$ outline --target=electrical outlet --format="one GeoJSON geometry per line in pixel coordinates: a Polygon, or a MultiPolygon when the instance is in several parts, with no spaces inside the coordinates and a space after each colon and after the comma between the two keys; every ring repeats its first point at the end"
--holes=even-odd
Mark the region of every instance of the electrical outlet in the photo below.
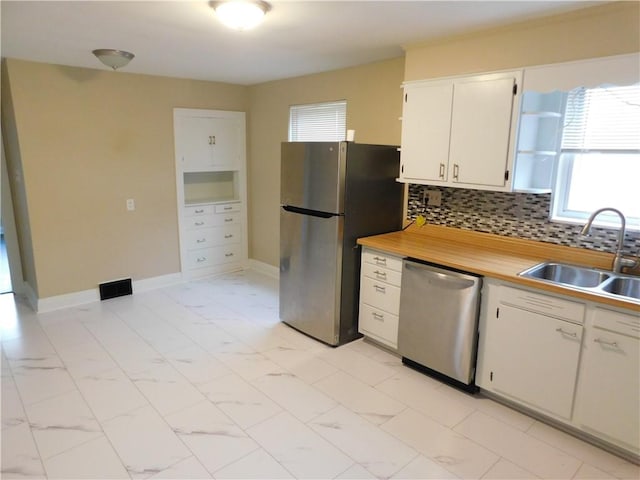
{"type": "Polygon", "coordinates": [[[430,206],[441,206],[442,198],[442,192],[437,190],[430,190],[425,193],[428,195],[428,200],[427,205],[430,206]]]}
{"type": "Polygon", "coordinates": [[[134,211],[135,209],[135,203],[134,199],[127,199],[126,202],[126,207],[128,211],[134,211]]]}

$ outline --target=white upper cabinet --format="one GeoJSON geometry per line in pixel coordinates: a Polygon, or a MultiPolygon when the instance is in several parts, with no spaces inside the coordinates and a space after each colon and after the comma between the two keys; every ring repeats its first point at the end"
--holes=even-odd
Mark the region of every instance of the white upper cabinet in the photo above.
{"type": "Polygon", "coordinates": [[[447,182],[448,174],[449,150],[453,93],[453,83],[449,81],[417,83],[405,86],[405,94],[402,123],[401,154],[401,170],[400,177],[408,181],[421,180],[427,180],[437,184],[447,182]]]}
{"type": "Polygon", "coordinates": [[[243,137],[244,119],[239,116],[237,112],[196,112],[190,109],[176,109],[174,114],[176,133],[176,151],[177,157],[182,163],[182,170],[186,172],[221,170],[232,170],[240,168],[241,159],[244,153],[243,137]]]}
{"type": "Polygon", "coordinates": [[[402,124],[402,139],[400,180],[411,183],[433,184],[493,190],[508,190],[511,152],[515,136],[512,120],[519,107],[517,87],[521,80],[522,71],[515,71],[420,82],[405,83],[405,94],[402,124]]]}

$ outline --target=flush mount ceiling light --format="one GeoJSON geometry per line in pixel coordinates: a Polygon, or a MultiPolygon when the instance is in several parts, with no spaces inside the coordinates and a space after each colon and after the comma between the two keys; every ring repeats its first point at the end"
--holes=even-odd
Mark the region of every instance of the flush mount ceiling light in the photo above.
{"type": "Polygon", "coordinates": [[[221,22],[231,28],[238,30],[247,30],[255,27],[262,21],[264,16],[271,8],[270,4],[261,0],[227,0],[223,1],[211,1],[209,5],[213,8],[221,22]]]}
{"type": "Polygon", "coordinates": [[[114,70],[125,66],[134,58],[134,54],[125,51],[112,49],[96,49],[91,52],[104,64],[114,70]]]}

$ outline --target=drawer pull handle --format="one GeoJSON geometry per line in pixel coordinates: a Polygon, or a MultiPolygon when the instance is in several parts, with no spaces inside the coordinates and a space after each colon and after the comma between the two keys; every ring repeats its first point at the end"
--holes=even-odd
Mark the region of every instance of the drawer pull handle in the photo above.
{"type": "Polygon", "coordinates": [[[233,235],[232,234],[228,234],[223,237],[226,239],[233,238],[233,235]]]}
{"type": "Polygon", "coordinates": [[[202,243],[206,242],[206,239],[204,238],[200,239],[197,239],[196,242],[198,243],[202,243]]]}
{"type": "Polygon", "coordinates": [[[231,257],[235,254],[231,253],[227,253],[226,252],[225,257],[231,257]]]}
{"type": "Polygon", "coordinates": [[[559,327],[560,328],[556,328],[556,332],[558,332],[562,334],[562,335],[566,335],[575,338],[577,338],[577,333],[575,332],[569,332],[559,327]]]}
{"type": "Polygon", "coordinates": [[[233,220],[233,218],[226,218],[225,217],[224,222],[232,222],[233,220]]]}
{"type": "Polygon", "coordinates": [[[203,213],[204,213],[204,209],[196,209],[195,212],[196,214],[203,213]]]}
{"type": "Polygon", "coordinates": [[[380,321],[384,321],[384,315],[381,314],[376,312],[372,312],[372,317],[376,320],[380,321]]]}
{"type": "Polygon", "coordinates": [[[199,257],[198,259],[197,257],[197,262],[200,263],[204,262],[205,260],[206,262],[206,257],[199,257]]]}
{"type": "Polygon", "coordinates": [[[385,287],[379,285],[375,285],[374,283],[374,288],[377,292],[381,293],[385,293],[386,290],[385,287]]]}
{"type": "Polygon", "coordinates": [[[386,265],[386,258],[382,257],[375,256],[374,259],[376,263],[377,264],[382,265],[386,265]]]}
{"type": "Polygon", "coordinates": [[[615,348],[619,348],[619,347],[618,343],[614,341],[612,342],[606,341],[599,338],[594,339],[594,342],[597,343],[615,348]]]}
{"type": "Polygon", "coordinates": [[[386,279],[386,272],[382,272],[377,270],[373,273],[378,277],[384,279],[386,279]]]}
{"type": "Polygon", "coordinates": [[[204,222],[195,222],[194,225],[196,226],[200,226],[204,225],[204,222]]]}
{"type": "Polygon", "coordinates": [[[442,179],[444,179],[445,169],[445,165],[444,163],[440,163],[439,172],[439,177],[442,179]]]}
{"type": "Polygon", "coordinates": [[[234,208],[230,206],[225,206],[224,209],[226,211],[232,210],[234,208]]]}

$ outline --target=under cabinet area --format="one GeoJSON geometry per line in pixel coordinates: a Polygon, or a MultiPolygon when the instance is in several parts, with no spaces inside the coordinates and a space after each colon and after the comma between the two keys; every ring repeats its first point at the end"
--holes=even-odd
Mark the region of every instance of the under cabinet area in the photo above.
{"type": "Polygon", "coordinates": [[[359,311],[359,332],[375,341],[393,349],[397,349],[398,327],[398,319],[400,299],[400,292],[402,269],[402,258],[366,248],[362,251],[361,264],[360,306],[359,311]]]}
{"type": "Polygon", "coordinates": [[[434,184],[494,190],[505,190],[509,184],[511,149],[515,138],[515,132],[511,125],[519,104],[517,86],[521,80],[522,71],[515,71],[429,81],[409,82],[404,85],[404,100],[402,126],[400,180],[411,183],[434,184]]]}
{"type": "Polygon", "coordinates": [[[182,272],[188,279],[243,268],[247,260],[246,209],[246,176],[244,112],[235,112],[189,109],[174,109],[174,119],[179,225],[182,272]]]}

